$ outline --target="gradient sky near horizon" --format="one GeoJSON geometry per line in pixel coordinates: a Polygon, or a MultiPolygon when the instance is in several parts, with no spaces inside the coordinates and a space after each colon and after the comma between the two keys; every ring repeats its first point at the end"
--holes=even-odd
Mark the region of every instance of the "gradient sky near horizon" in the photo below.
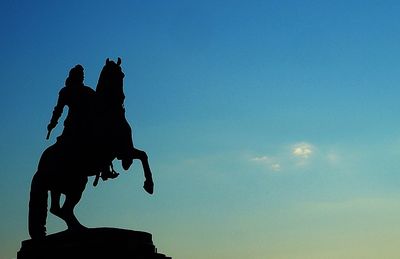
{"type": "MultiPolygon", "coordinates": [[[[60,89],[71,67],[81,63],[85,69],[85,83],[94,88],[106,58],[122,58],[127,116],[133,128],[135,145],[148,152],[155,182],[155,193],[152,197],[143,191],[143,172],[138,162],[125,174],[117,161],[116,168],[121,174],[116,180],[102,182],[94,189],[91,178],[75,213],[87,227],[120,227],[150,232],[159,251],[177,259],[321,259],[396,259],[400,257],[398,242],[400,238],[400,101],[400,1],[269,1],[208,1],[131,1],[47,1],[3,0],[0,4],[0,120],[0,259],[14,259],[22,241],[29,238],[27,230],[27,208],[30,183],[40,156],[62,130],[60,122],[49,141],[45,140],[47,126],[60,89]]],[[[48,234],[66,229],[63,222],[49,214],[48,234]]]]}

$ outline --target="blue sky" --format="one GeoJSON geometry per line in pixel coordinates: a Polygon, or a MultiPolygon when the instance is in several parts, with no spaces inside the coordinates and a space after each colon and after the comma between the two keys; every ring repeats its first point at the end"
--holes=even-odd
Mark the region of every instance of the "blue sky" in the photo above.
{"type": "MultiPolygon", "coordinates": [[[[399,177],[400,134],[399,111],[400,24],[399,20],[400,4],[396,1],[88,1],[5,1],[0,2],[1,61],[0,80],[0,156],[1,173],[0,192],[0,258],[15,258],[21,241],[28,238],[26,219],[29,188],[39,158],[44,149],[53,143],[62,129],[60,123],[49,141],[45,140],[47,126],[60,89],[71,67],[81,63],[85,69],[85,83],[94,88],[106,58],[123,59],[127,117],[133,128],[135,145],[148,152],[155,181],[155,195],[149,196],[142,189],[143,175],[139,163],[115,180],[101,183],[95,188],[88,184],[76,213],[81,222],[89,227],[111,226],[151,232],[158,250],[176,259],[225,258],[285,259],[320,258],[398,258],[400,202],[399,177]]],[[[50,214],[48,218],[48,233],[65,230],[65,224],[50,214]]]]}

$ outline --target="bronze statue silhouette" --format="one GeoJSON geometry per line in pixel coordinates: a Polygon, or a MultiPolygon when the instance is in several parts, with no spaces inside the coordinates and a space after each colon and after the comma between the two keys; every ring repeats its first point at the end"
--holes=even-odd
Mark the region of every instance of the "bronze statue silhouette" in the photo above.
{"type": "Polygon", "coordinates": [[[48,128],[48,136],[57,123],[65,104],[70,108],[65,122],[63,133],[57,138],[57,142],[46,149],[40,158],[37,170],[32,179],[30,194],[28,222],[29,233],[32,239],[39,239],[46,236],[47,201],[49,191],[51,195],[51,203],[50,212],[64,220],[68,228],[72,230],[85,228],[78,220],[74,214],[74,208],[80,200],[89,176],[96,176],[95,183],[96,185],[100,175],[106,180],[111,172],[111,178],[114,177],[112,163],[114,159],[121,160],[123,169],[128,171],[134,159],[139,159],[142,163],[145,179],[143,188],[152,195],[154,185],[147,155],[144,151],[135,148],[133,144],[131,127],[125,117],[123,85],[124,74],[121,68],[121,61],[119,57],[117,63],[108,59],[100,74],[96,91],[92,91],[83,85],[83,68],[79,64],[72,69],[66,81],[66,86],[60,92],[58,101],[48,128]],[[60,195],[65,194],[65,202],[60,206],[60,195]]]}

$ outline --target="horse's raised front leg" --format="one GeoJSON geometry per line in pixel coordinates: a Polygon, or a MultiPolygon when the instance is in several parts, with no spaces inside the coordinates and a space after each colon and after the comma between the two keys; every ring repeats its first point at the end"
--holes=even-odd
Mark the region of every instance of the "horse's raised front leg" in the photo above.
{"type": "Polygon", "coordinates": [[[144,172],[145,180],[143,188],[150,194],[153,194],[154,190],[154,183],[152,178],[152,174],[148,161],[148,157],[146,153],[146,152],[143,151],[135,148],[133,152],[133,159],[138,159],[141,161],[144,172]]]}

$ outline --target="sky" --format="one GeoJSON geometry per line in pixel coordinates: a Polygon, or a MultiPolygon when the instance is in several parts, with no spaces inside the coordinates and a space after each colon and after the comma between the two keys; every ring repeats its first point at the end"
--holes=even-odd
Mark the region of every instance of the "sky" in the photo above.
{"type": "MultiPolygon", "coordinates": [[[[85,84],[95,89],[99,74],[107,58],[114,60],[121,56],[124,79],[126,116],[132,127],[135,146],[147,152],[155,183],[155,192],[151,197],[143,189],[143,170],[138,162],[125,173],[118,161],[114,163],[121,176],[93,187],[91,178],[75,211],[82,224],[89,227],[116,227],[150,232],[157,250],[175,259],[235,259],[241,258],[264,259],[352,259],[399,258],[400,219],[400,121],[398,117],[400,89],[400,1],[298,1],[272,0],[132,1],[47,1],[3,0],[0,4],[0,121],[0,259],[14,259],[22,241],[28,239],[27,222],[30,183],[41,154],[63,130],[60,122],[49,140],[45,139],[52,110],[70,68],[80,63],[85,69],[85,84]]],[[[65,223],[49,214],[47,225],[49,235],[66,229],[65,223]]]]}

